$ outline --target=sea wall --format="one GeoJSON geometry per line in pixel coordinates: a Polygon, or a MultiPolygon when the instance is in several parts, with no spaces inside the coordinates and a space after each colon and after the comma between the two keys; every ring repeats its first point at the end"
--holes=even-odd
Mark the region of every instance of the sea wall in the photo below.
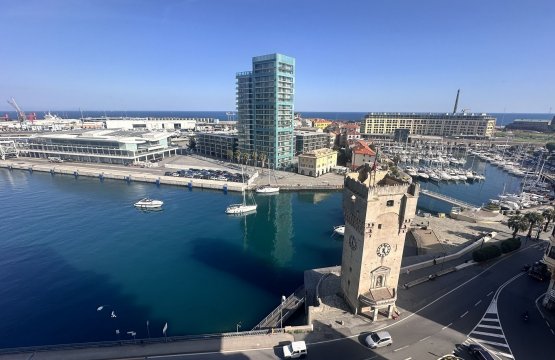
{"type": "Polygon", "coordinates": [[[144,182],[148,183],[181,186],[192,188],[208,189],[241,192],[244,185],[239,183],[199,179],[192,179],[181,177],[166,176],[143,172],[133,171],[125,172],[127,171],[111,168],[80,166],[76,163],[66,164],[53,163],[37,164],[28,163],[20,161],[0,161],[0,167],[15,170],[47,172],[53,174],[68,175],[77,177],[82,176],[97,178],[101,180],[108,179],[121,180],[129,182],[144,182]]]}

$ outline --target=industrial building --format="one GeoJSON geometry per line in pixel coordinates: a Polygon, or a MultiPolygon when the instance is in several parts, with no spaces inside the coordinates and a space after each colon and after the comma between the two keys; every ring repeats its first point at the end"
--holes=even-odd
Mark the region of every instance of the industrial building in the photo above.
{"type": "Polygon", "coordinates": [[[150,131],[161,130],[174,131],[178,130],[191,131],[195,131],[196,122],[215,123],[217,119],[205,118],[167,118],[163,117],[159,118],[154,117],[136,118],[116,117],[118,118],[110,117],[104,117],[106,118],[84,119],[87,121],[103,121],[106,125],[107,130],[108,129],[139,130],[150,131]]]}
{"type": "Polygon", "coordinates": [[[505,128],[509,130],[523,130],[543,132],[555,131],[555,117],[553,120],[529,119],[516,119],[511,123],[506,125],[505,128]]]}

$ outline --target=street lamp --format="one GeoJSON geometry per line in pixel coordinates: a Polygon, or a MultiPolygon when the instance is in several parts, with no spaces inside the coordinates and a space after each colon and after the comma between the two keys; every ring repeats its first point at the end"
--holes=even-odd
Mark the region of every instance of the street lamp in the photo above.
{"type": "Polygon", "coordinates": [[[236,324],[236,332],[238,333],[239,328],[241,328],[242,323],[240,320],[240,322],[236,324]]]}
{"type": "Polygon", "coordinates": [[[280,328],[283,329],[283,308],[285,301],[286,303],[286,298],[283,294],[281,298],[280,313],[280,328]]]}

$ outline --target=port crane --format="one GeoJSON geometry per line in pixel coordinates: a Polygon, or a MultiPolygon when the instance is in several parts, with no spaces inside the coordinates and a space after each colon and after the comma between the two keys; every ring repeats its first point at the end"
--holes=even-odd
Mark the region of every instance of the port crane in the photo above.
{"type": "Polygon", "coordinates": [[[17,104],[14,98],[12,96],[11,100],[7,100],[7,101],[10,105],[16,109],[19,122],[22,124],[27,120],[26,116],[24,112],[17,104]]]}

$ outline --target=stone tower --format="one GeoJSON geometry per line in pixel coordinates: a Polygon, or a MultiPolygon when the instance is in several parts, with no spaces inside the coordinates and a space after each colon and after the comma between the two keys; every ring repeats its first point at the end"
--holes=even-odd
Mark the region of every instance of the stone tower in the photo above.
{"type": "Polygon", "coordinates": [[[371,171],[367,163],[359,172],[351,173],[346,176],[343,198],[343,207],[345,219],[345,227],[341,271],[341,288],[344,299],[353,312],[364,314],[375,320],[380,310],[388,317],[392,316],[397,295],[397,287],[406,233],[415,214],[419,191],[419,184],[411,184],[390,176],[385,171],[371,171]]]}

